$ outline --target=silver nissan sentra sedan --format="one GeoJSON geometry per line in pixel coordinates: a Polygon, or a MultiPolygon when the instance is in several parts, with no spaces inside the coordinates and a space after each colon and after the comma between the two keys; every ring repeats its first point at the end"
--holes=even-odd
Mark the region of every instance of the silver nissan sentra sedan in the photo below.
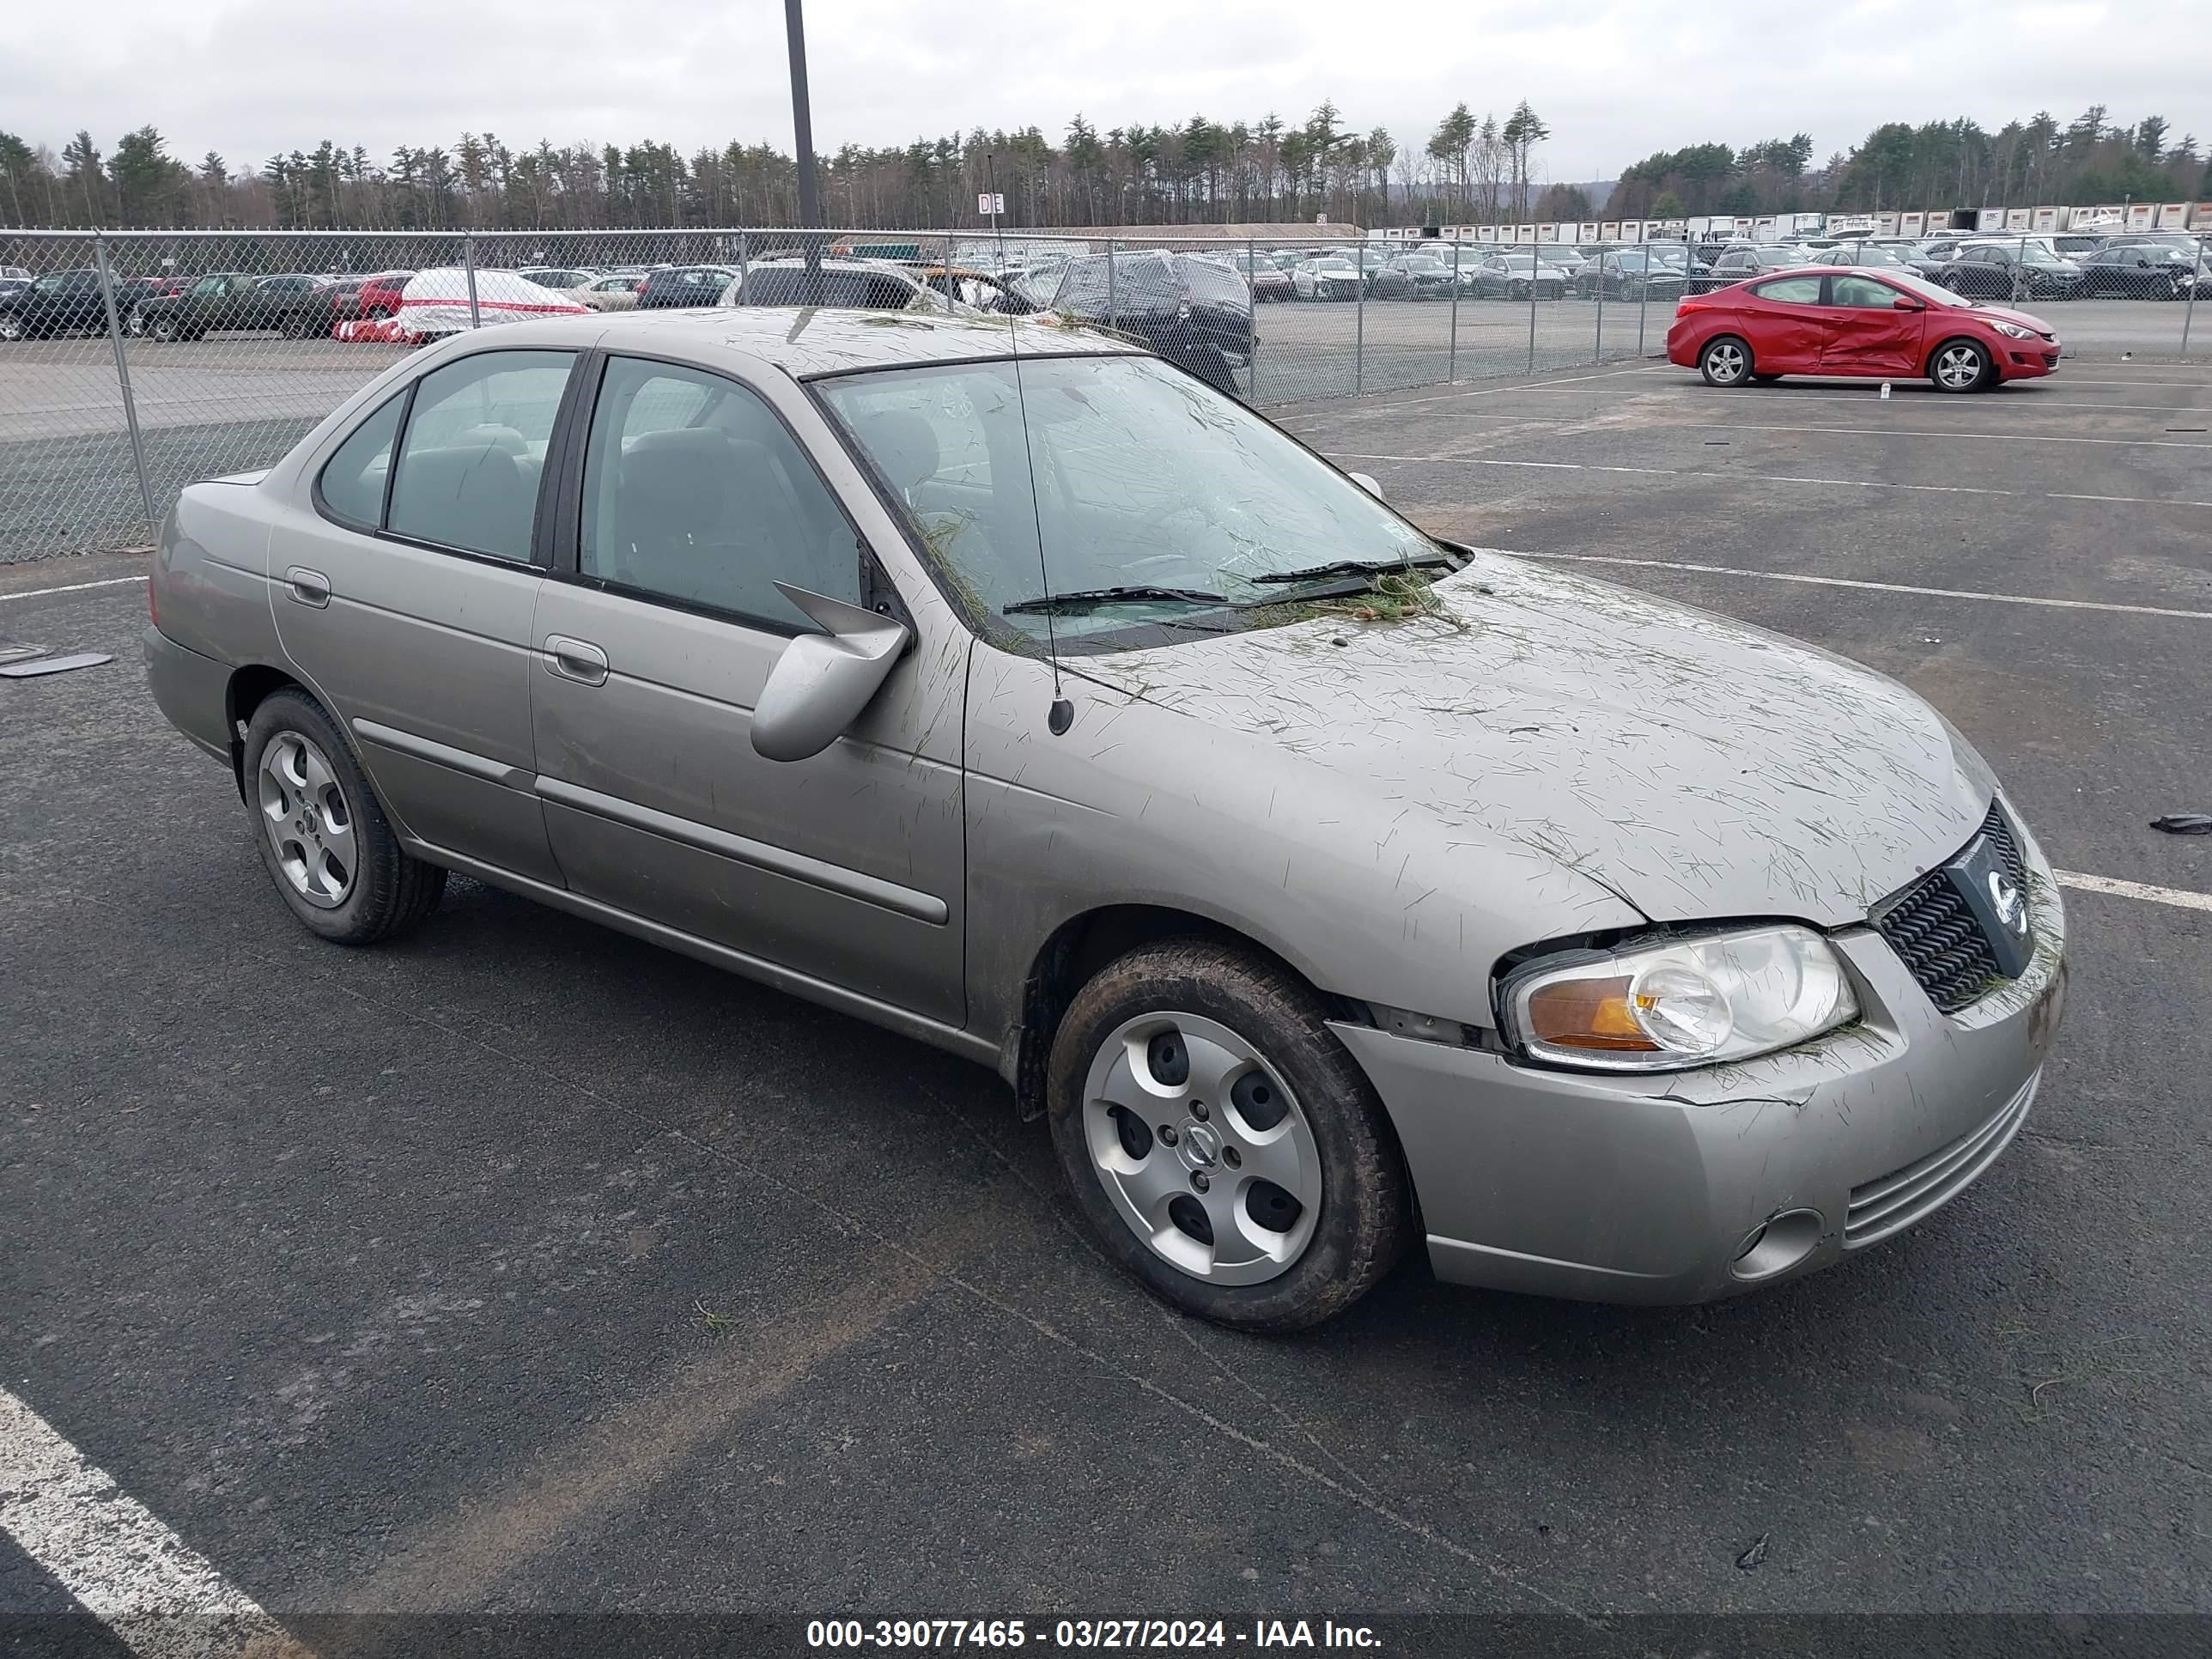
{"type": "Polygon", "coordinates": [[[1170,1303],[1225,1324],[1281,1331],[1341,1311],[1419,1236],[1444,1279],[1616,1302],[1697,1302],[1831,1265],[1930,1214],[1990,1167],[2024,1122],[2060,1012],[2064,920],[2049,866],[1979,757],[1934,710],[1886,678],[1784,638],[1523,559],[1440,543],[1256,414],[1119,339],[1044,323],[743,309],[521,323],[456,337],[393,366],[267,471],[188,488],[162,530],[145,636],[154,692],[171,721],[232,773],[276,893],[304,926],[337,944],[368,945],[421,924],[456,870],[996,1066],[1024,1117],[1046,1116],[1076,1206],[1113,1257],[1170,1303]]]}

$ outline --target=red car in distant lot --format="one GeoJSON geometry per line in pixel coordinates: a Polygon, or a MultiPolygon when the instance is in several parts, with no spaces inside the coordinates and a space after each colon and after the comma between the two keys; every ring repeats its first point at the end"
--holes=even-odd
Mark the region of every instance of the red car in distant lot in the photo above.
{"type": "Polygon", "coordinates": [[[1668,336],[1668,358],[1677,365],[1696,368],[1716,387],[1771,381],[1785,374],[1904,379],[1926,375],[1942,392],[1965,392],[2051,373],[2059,364],[2063,349],[2052,325],[2030,313],[1969,300],[1902,270],[1813,266],[1765,275],[1681,301],[1668,336]]]}
{"type": "Polygon", "coordinates": [[[341,278],[334,316],[339,320],[389,318],[398,315],[406,282],[417,273],[411,270],[391,270],[363,278],[341,278]],[[360,285],[349,294],[346,290],[356,282],[360,285]]]}

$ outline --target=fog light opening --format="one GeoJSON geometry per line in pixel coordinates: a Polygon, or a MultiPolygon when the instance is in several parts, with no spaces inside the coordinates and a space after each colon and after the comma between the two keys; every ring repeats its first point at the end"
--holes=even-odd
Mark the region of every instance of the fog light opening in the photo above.
{"type": "Polygon", "coordinates": [[[1820,1212],[1802,1208],[1783,1212],[1770,1218],[1746,1237],[1731,1267],[1731,1274],[1741,1282],[1770,1279],[1796,1267],[1811,1254],[1821,1237],[1823,1224],[1820,1212]]]}

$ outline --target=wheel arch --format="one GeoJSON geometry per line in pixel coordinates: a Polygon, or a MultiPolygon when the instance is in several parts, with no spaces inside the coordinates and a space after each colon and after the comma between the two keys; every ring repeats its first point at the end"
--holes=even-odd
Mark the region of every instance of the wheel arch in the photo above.
{"type": "Polygon", "coordinates": [[[1019,1016],[1002,1046],[1000,1070],[1013,1088],[1018,1119],[1028,1122],[1044,1115],[1048,1060],[1058,1026],[1078,991],[1109,963],[1139,945],[1171,938],[1200,938],[1237,949],[1269,962],[1310,988],[1337,1012],[1343,1000],[1322,990],[1291,961],[1250,934],[1218,919],[1171,906],[1147,903],[1117,903],[1096,907],[1064,920],[1034,952],[1022,989],[1019,1016]]]}
{"type": "Polygon", "coordinates": [[[234,779],[242,801],[246,799],[244,775],[245,730],[260,704],[274,693],[290,687],[311,697],[315,694],[295,676],[280,668],[258,663],[241,665],[232,672],[225,689],[225,717],[234,779]]]}

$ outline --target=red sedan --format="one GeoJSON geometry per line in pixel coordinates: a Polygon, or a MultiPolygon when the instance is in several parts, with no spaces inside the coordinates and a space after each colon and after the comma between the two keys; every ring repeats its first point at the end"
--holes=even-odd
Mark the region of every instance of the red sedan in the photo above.
{"type": "Polygon", "coordinates": [[[1960,393],[2053,372],[2060,362],[2062,347],[2052,325],[2027,313],[1971,301],[1903,270],[1801,266],[1682,300],[1668,335],[1668,358],[1677,365],[1698,368],[1709,385],[1732,386],[1795,374],[1901,379],[1927,375],[1939,390],[1960,393]]]}

